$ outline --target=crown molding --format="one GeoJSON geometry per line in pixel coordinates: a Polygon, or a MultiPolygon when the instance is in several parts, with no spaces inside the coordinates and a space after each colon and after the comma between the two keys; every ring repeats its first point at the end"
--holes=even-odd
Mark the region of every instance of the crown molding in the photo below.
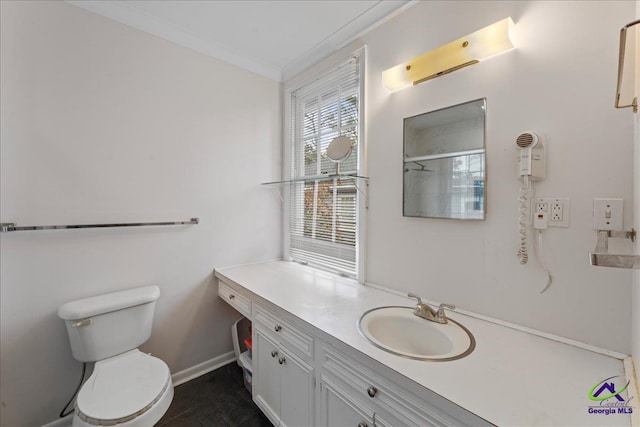
{"type": "Polygon", "coordinates": [[[310,49],[296,60],[291,62],[284,67],[282,73],[283,81],[287,81],[301,73],[330,55],[355,41],[374,29],[402,13],[419,2],[419,0],[413,0],[409,1],[404,0],[400,1],[380,1],[310,49]]]}

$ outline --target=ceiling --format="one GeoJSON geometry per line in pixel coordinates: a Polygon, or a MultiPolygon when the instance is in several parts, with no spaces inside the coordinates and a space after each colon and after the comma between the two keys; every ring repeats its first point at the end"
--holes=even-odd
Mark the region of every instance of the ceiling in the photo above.
{"type": "Polygon", "coordinates": [[[317,0],[222,1],[130,0],[125,1],[111,0],[94,1],[78,0],[66,0],[69,3],[238,66],[277,81],[285,81],[319,60],[352,41],[367,30],[414,4],[408,0],[317,0]]]}

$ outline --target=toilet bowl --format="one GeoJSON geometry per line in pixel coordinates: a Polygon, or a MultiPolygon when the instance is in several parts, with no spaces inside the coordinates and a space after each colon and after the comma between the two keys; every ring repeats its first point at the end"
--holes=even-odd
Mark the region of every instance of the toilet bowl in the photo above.
{"type": "Polygon", "coordinates": [[[65,320],[74,358],[84,362],[95,362],[94,371],[78,391],[72,425],[76,427],[105,426],[132,427],[149,427],[158,422],[167,410],[173,398],[173,387],[169,367],[161,360],[136,349],[150,337],[155,302],[159,296],[159,287],[148,286],[65,303],[58,311],[58,316],[65,320]]]}
{"type": "Polygon", "coordinates": [[[96,363],[93,373],[85,383],[77,396],[73,427],[116,425],[124,427],[148,427],[158,422],[168,408],[173,398],[173,387],[168,366],[161,360],[141,352],[137,349],[96,363]]]}

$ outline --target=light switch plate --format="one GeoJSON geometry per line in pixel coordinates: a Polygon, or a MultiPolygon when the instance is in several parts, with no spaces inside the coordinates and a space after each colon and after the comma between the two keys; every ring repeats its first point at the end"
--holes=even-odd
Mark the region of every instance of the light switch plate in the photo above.
{"type": "Polygon", "coordinates": [[[616,230],[623,231],[623,213],[624,199],[620,198],[595,198],[593,207],[594,229],[599,230],[616,230]]]}

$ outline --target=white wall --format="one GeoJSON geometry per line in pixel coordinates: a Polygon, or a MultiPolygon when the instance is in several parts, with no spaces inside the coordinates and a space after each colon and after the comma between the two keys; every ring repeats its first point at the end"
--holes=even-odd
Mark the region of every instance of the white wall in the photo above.
{"type": "Polygon", "coordinates": [[[429,299],[453,303],[467,309],[620,352],[631,352],[631,271],[590,267],[587,253],[595,247],[596,235],[592,227],[592,198],[597,197],[625,197],[625,225],[631,225],[633,200],[633,121],[630,112],[613,109],[617,69],[619,29],[635,17],[635,2],[590,1],[584,2],[457,1],[453,2],[421,2],[363,37],[368,49],[366,118],[370,187],[370,202],[367,238],[366,281],[404,291],[413,291],[429,299]],[[479,98],[487,97],[487,220],[483,222],[411,218],[402,217],[402,118],[479,98]],[[546,280],[543,272],[533,261],[521,267],[516,256],[518,240],[518,215],[515,139],[524,130],[535,130],[544,136],[547,144],[548,166],[546,180],[536,185],[538,196],[571,198],[570,229],[547,229],[544,236],[545,255],[554,277],[553,288],[541,295],[546,280]],[[510,15],[516,23],[516,50],[434,80],[393,93],[382,87],[381,74],[384,70],[510,15]]]}
{"type": "Polygon", "coordinates": [[[229,327],[239,315],[217,298],[212,268],[280,257],[280,199],[258,183],[280,177],[280,84],[61,2],[1,2],[1,219],[22,225],[183,220],[197,215],[202,221],[196,226],[99,230],[19,232],[1,235],[0,425],[5,426],[34,426],[53,421],[77,385],[81,365],[72,358],[64,326],[55,314],[59,305],[70,300],[141,285],[156,284],[161,288],[152,337],[141,349],[164,359],[175,373],[232,350],[229,327]]]}

